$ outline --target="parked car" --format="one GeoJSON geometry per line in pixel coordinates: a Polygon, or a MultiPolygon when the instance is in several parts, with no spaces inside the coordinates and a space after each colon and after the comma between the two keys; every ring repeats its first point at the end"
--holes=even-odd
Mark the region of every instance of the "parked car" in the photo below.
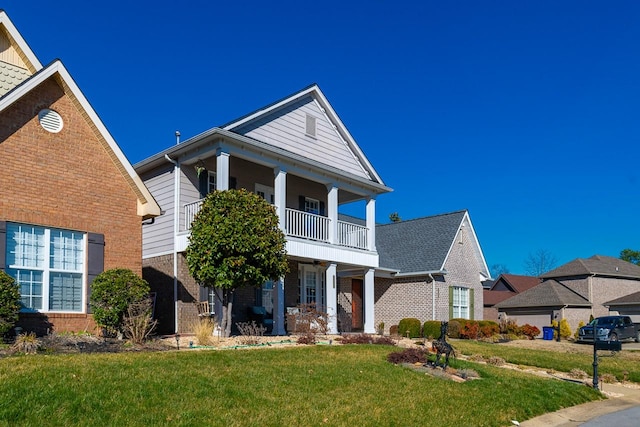
{"type": "Polygon", "coordinates": [[[640,343],[640,329],[634,324],[629,316],[605,316],[593,319],[589,324],[580,328],[579,333],[578,340],[582,342],[594,342],[594,329],[596,332],[596,340],[609,341],[634,340],[640,343]]]}

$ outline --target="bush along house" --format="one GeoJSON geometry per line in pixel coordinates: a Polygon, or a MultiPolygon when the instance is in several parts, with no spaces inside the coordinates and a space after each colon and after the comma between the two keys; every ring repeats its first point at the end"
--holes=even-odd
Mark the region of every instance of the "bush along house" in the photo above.
{"type": "Polygon", "coordinates": [[[2,163],[0,173],[0,268],[16,279],[21,293],[22,309],[17,327],[43,334],[50,331],[94,331],[95,324],[90,313],[89,300],[92,279],[105,269],[123,267],[141,274],[142,223],[160,214],[159,207],[60,60],[56,60],[45,66],[41,64],[4,11],[0,11],[0,156],[2,163]]]}

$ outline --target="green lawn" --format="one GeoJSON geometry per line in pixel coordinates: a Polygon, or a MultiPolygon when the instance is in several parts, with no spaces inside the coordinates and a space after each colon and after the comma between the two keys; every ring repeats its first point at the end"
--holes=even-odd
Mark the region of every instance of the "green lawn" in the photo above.
{"type": "MultiPolygon", "coordinates": [[[[530,351],[514,347],[467,340],[459,340],[454,343],[455,350],[466,355],[480,354],[485,357],[498,356],[513,364],[540,367],[564,372],[568,372],[574,369],[580,369],[593,376],[593,354],[591,345],[582,345],[585,352],[563,352],[538,350],[530,351]]],[[[606,373],[616,376],[618,380],[622,380],[626,371],[629,381],[640,383],[640,352],[624,350],[623,344],[623,351],[616,353],[605,351],[599,351],[598,364],[599,376],[606,373]]]]}
{"type": "Polygon", "coordinates": [[[83,425],[102,426],[197,425],[254,426],[315,425],[352,426],[375,425],[398,426],[420,425],[439,426],[508,426],[513,419],[521,421],[548,412],[599,398],[599,394],[590,388],[560,381],[544,379],[508,370],[456,360],[452,365],[459,368],[469,367],[480,373],[482,379],[461,384],[432,377],[385,361],[389,352],[401,350],[393,347],[361,345],[311,346],[277,349],[208,351],[185,350],[176,352],[18,356],[0,359],[0,425],[83,425]]]}

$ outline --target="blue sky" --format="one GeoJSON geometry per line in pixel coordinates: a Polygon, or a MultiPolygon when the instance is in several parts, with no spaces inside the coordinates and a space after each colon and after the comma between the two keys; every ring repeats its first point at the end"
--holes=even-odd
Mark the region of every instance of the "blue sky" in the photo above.
{"type": "Polygon", "coordinates": [[[559,264],[596,254],[615,256],[624,248],[640,249],[638,166],[640,135],[640,2],[564,1],[389,1],[261,2],[121,1],[6,2],[2,6],[43,64],[60,57],[130,161],[135,163],[175,143],[174,131],[180,130],[184,139],[231,120],[317,82],[338,114],[393,193],[381,196],[377,203],[377,221],[387,223],[389,214],[397,211],[404,220],[468,208],[488,264],[505,264],[512,273],[524,273],[524,262],[529,254],[543,248],[556,256],[559,264]]]}

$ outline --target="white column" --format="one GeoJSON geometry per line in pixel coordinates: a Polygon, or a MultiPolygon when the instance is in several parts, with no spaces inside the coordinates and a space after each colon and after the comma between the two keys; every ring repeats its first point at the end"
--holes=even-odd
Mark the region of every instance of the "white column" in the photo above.
{"type": "Polygon", "coordinates": [[[328,190],[328,194],[327,213],[329,221],[329,243],[334,244],[338,242],[337,227],[338,217],[338,189],[335,185],[331,184],[327,186],[328,190]]]}
{"type": "Polygon", "coordinates": [[[371,197],[367,199],[366,210],[366,225],[368,229],[368,249],[372,251],[376,251],[375,240],[375,198],[371,197]]]}
{"type": "Polygon", "coordinates": [[[274,171],[275,178],[274,181],[274,202],[279,219],[279,225],[281,229],[286,233],[286,180],[287,172],[279,168],[275,168],[274,171]]]}
{"type": "Polygon", "coordinates": [[[286,335],[284,324],[284,315],[285,317],[284,308],[284,278],[282,278],[274,283],[273,296],[273,318],[274,322],[272,334],[275,335],[286,335]]]}
{"type": "Polygon", "coordinates": [[[364,279],[364,332],[372,334],[376,332],[374,321],[375,321],[374,310],[375,301],[374,292],[374,277],[375,269],[370,269],[365,272],[364,279]]]}
{"type": "Polygon", "coordinates": [[[218,149],[216,153],[216,189],[220,191],[229,190],[229,153],[223,152],[222,149],[218,149]]]}
{"type": "Polygon", "coordinates": [[[337,265],[334,263],[330,263],[326,270],[326,277],[325,281],[326,291],[326,311],[328,315],[328,334],[337,334],[338,331],[337,326],[337,280],[336,269],[337,265]]]}

